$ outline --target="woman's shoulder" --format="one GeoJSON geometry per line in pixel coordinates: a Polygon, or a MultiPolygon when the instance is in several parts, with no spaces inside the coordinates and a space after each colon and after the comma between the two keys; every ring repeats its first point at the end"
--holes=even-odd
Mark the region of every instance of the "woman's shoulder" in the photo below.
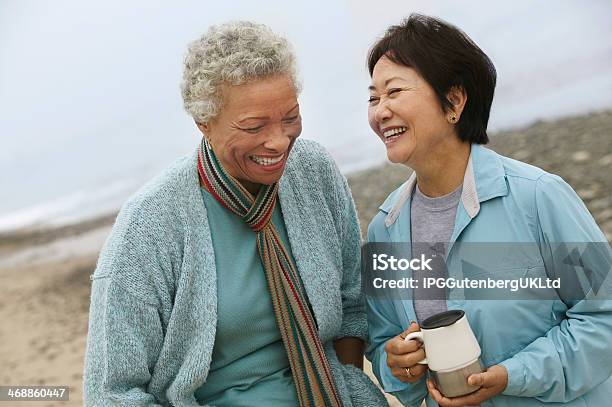
{"type": "Polygon", "coordinates": [[[555,194],[562,191],[573,190],[569,184],[560,176],[549,172],[537,166],[513,159],[509,157],[498,155],[504,168],[505,175],[512,195],[524,195],[528,199],[534,199],[537,203],[537,195],[542,193],[555,194]]]}
{"type": "Polygon", "coordinates": [[[328,151],[320,144],[313,140],[304,139],[300,138],[295,142],[288,161],[283,178],[290,183],[298,183],[303,185],[304,181],[308,181],[310,185],[329,192],[330,188],[334,190],[338,188],[345,180],[340,171],[336,163],[328,151]]]}
{"type": "Polygon", "coordinates": [[[173,212],[191,198],[193,194],[198,192],[198,183],[195,153],[193,153],[179,158],[147,182],[132,195],[128,199],[122,207],[122,211],[135,211],[151,215],[158,215],[169,214],[173,212]]]}
{"type": "Polygon", "coordinates": [[[540,228],[550,241],[565,242],[606,242],[607,240],[583,201],[570,184],[560,176],[531,165],[505,157],[503,157],[510,193],[514,195],[513,200],[521,204],[528,205],[532,207],[540,228]]]}
{"type": "MultiPolygon", "coordinates": [[[[175,256],[175,244],[181,245],[189,226],[185,219],[191,214],[187,212],[198,205],[187,205],[189,196],[194,193],[199,193],[197,174],[195,167],[195,154],[180,158],[148,182],[130,197],[122,207],[118,215],[112,230],[100,254],[97,273],[112,274],[117,281],[132,281],[128,285],[137,286],[139,281],[148,281],[156,278],[153,272],[155,262],[175,256]]],[[[144,287],[148,287],[153,283],[141,285],[142,290],[147,291],[144,287]]],[[[165,264],[172,263],[169,259],[165,264]]],[[[145,294],[141,298],[148,298],[145,294]]]]}
{"type": "Polygon", "coordinates": [[[197,210],[197,205],[192,204],[200,199],[196,165],[195,153],[178,159],[160,173],[154,177],[128,198],[121,208],[114,225],[112,236],[139,238],[143,241],[157,241],[161,235],[168,238],[176,238],[184,233],[187,219],[196,215],[189,212],[197,210]],[[149,239],[143,239],[146,235],[149,239]]]}
{"type": "Polygon", "coordinates": [[[498,156],[504,169],[506,176],[512,178],[518,178],[533,181],[537,181],[542,177],[550,176],[551,174],[539,167],[496,153],[498,156]]]}
{"type": "Polygon", "coordinates": [[[296,140],[291,152],[287,165],[287,170],[292,171],[319,171],[323,169],[335,166],[335,162],[328,151],[320,144],[313,140],[300,138],[296,140]]]}

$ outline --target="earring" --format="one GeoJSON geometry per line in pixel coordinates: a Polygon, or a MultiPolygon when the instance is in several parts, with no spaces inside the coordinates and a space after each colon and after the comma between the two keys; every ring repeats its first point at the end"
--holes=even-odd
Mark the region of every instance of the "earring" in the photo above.
{"type": "Polygon", "coordinates": [[[450,118],[451,119],[449,119],[451,123],[455,123],[457,121],[457,117],[455,113],[453,113],[450,118]]]}

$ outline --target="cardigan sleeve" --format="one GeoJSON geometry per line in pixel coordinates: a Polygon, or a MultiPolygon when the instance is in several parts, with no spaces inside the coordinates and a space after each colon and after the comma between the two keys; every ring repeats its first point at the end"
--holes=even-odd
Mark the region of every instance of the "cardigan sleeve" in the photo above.
{"type": "Polygon", "coordinates": [[[152,372],[160,367],[156,365],[164,339],[164,332],[161,317],[159,288],[154,282],[168,261],[154,239],[155,228],[147,218],[128,204],[121,212],[101,253],[96,270],[92,276],[92,286],[87,344],[85,357],[84,386],[84,406],[120,405],[125,406],[168,406],[168,400],[158,400],[151,390],[152,372]]]}
{"type": "Polygon", "coordinates": [[[146,391],[163,339],[160,319],[156,308],[137,299],[109,276],[104,276],[99,278],[94,277],[84,377],[84,405],[89,406],[119,405],[130,406],[161,406],[153,395],[146,391]]]}
{"type": "Polygon", "coordinates": [[[340,172],[337,166],[330,158],[337,194],[337,210],[336,219],[341,221],[339,226],[342,257],[342,269],[341,291],[343,314],[341,328],[338,337],[357,337],[367,342],[367,321],[364,298],[361,285],[361,237],[359,223],[355,206],[347,180],[340,172]]]}

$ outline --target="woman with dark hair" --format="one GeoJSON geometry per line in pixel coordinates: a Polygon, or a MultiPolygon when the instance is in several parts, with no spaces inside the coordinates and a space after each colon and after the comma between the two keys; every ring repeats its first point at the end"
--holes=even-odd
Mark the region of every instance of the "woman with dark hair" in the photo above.
{"type": "MultiPolygon", "coordinates": [[[[397,26],[392,26],[370,51],[368,63],[371,82],[368,114],[370,126],[386,146],[388,159],[414,169],[412,176],[386,199],[368,228],[368,242],[410,242],[413,257],[418,246],[424,255],[441,254],[447,264],[433,268],[429,276],[438,278],[465,273],[460,260],[462,243],[485,242],[527,243],[536,248],[532,255],[500,257],[482,272],[485,277],[508,278],[527,275],[543,277],[554,271],[555,260],[545,255],[558,242],[607,242],[579,197],[561,178],[529,165],[499,155],[482,146],[488,142],[487,127],[496,81],[496,70],[487,55],[461,30],[439,19],[414,14],[397,26]]],[[[419,406],[425,398],[428,406],[538,406],[542,405],[593,406],[607,405],[612,395],[612,305],[610,301],[595,301],[559,294],[559,298],[547,300],[527,299],[519,301],[464,300],[443,288],[431,290],[415,286],[410,300],[382,300],[372,297],[367,299],[370,342],[366,353],[383,388],[397,396],[404,405],[419,406]],[[404,341],[407,334],[419,330],[419,324],[430,316],[458,307],[464,310],[482,350],[481,359],[487,371],[471,375],[467,382],[480,389],[468,395],[452,398],[444,397],[432,380],[426,380],[427,365],[419,364],[425,356],[424,348],[415,340],[404,341]]]]}

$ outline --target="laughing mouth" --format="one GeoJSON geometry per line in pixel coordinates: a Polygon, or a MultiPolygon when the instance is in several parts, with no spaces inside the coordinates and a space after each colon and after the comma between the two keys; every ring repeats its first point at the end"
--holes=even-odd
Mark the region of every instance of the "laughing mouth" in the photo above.
{"type": "Polygon", "coordinates": [[[284,152],[283,154],[280,155],[275,157],[263,156],[256,156],[254,155],[249,157],[250,159],[260,165],[265,166],[271,166],[277,164],[281,161],[282,161],[285,156],[284,152]]]}
{"type": "Polygon", "coordinates": [[[392,141],[400,137],[407,129],[407,127],[401,126],[402,127],[397,127],[387,130],[383,132],[383,137],[385,138],[385,142],[390,141],[392,141]]]}

